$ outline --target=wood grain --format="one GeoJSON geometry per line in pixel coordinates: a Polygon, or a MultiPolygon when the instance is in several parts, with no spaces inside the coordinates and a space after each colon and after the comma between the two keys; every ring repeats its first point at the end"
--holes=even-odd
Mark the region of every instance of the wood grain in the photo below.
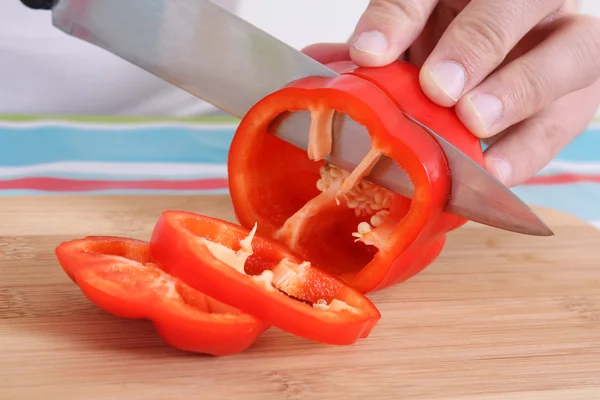
{"type": "Polygon", "coordinates": [[[383,319],[368,339],[352,347],[329,347],[309,342],[273,328],[245,353],[223,359],[183,353],[164,345],[148,322],[118,319],[95,308],[61,270],[52,253],[59,241],[91,234],[127,235],[147,240],[160,211],[167,209],[185,209],[234,220],[229,199],[223,196],[84,196],[68,197],[0,198],[0,399],[131,399],[319,399],[536,400],[586,400],[600,398],[600,239],[600,232],[577,219],[551,210],[537,210],[557,234],[550,238],[527,237],[471,224],[452,234],[441,257],[426,271],[404,284],[370,295],[382,311],[383,319]]]}

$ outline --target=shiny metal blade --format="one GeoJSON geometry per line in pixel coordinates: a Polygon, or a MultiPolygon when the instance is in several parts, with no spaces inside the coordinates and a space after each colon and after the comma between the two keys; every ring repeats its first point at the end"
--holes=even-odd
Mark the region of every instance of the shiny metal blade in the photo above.
{"type": "Polygon", "coordinates": [[[207,0],[58,0],[52,11],[54,25],[66,33],[96,45],[183,89],[228,113],[240,118],[260,99],[290,82],[306,76],[337,76],[335,72],[235,15],[207,0]]]}
{"type": "MultiPolygon", "coordinates": [[[[260,99],[290,82],[308,76],[338,76],[335,72],[208,0],[153,0],[135,1],[113,0],[54,0],[47,3],[52,4],[53,24],[68,34],[96,45],[183,89],[225,111],[240,118],[260,99]]],[[[534,235],[548,235],[552,233],[517,196],[497,181],[468,157],[438,135],[425,128],[440,144],[446,153],[453,173],[453,188],[447,211],[458,216],[502,229],[534,235]]],[[[334,150],[328,161],[347,170],[354,169],[371,146],[365,129],[347,117],[336,118],[334,150]]],[[[391,159],[383,159],[377,166],[368,179],[395,192],[411,197],[414,187],[404,172],[391,159]]],[[[304,111],[284,117],[274,133],[279,137],[303,149],[307,149],[308,115],[304,111]]]]}
{"type": "Polygon", "coordinates": [[[407,118],[425,130],[436,139],[446,156],[452,175],[452,184],[451,197],[446,207],[445,211],[455,215],[459,215],[469,220],[515,232],[538,236],[552,236],[553,232],[521,199],[486,170],[449,142],[429,128],[412,117],[404,113],[407,118]]]}
{"type": "MultiPolygon", "coordinates": [[[[439,143],[447,158],[452,172],[452,185],[451,196],[444,211],[472,221],[509,231],[538,236],[550,236],[554,234],[518,196],[470,158],[442,137],[412,117],[404,113],[407,118],[428,132],[439,143]]],[[[371,146],[370,138],[365,128],[344,114],[336,114],[333,126],[333,140],[332,151],[326,160],[343,169],[352,170],[366,155],[371,146]]],[[[367,179],[378,185],[410,198],[414,195],[414,186],[405,171],[400,168],[397,163],[387,157],[383,157],[377,164],[367,179]]],[[[297,134],[301,128],[308,132],[310,120],[309,112],[295,112],[282,115],[274,123],[273,134],[294,145],[304,149],[308,148],[308,134],[297,134]]]]}

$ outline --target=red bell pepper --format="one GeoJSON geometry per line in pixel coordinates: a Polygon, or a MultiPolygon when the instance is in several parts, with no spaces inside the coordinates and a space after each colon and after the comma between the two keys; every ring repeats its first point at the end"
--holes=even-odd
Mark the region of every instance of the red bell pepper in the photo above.
{"type": "MultiPolygon", "coordinates": [[[[365,67],[359,68],[355,65],[342,62],[338,67],[344,68],[344,71],[368,80],[376,85],[393,99],[398,107],[421,123],[434,131],[452,144],[480,165],[485,164],[480,140],[469,132],[459,119],[453,108],[444,107],[434,103],[427,97],[421,89],[419,81],[419,68],[407,62],[398,61],[384,68],[371,68],[365,67]]],[[[468,220],[444,212],[439,219],[435,230],[443,235],[447,232],[455,229],[465,224],[468,220]]]]}
{"type": "Polygon", "coordinates": [[[262,99],[243,118],[235,134],[228,157],[229,186],[235,212],[240,224],[248,229],[258,222],[258,234],[278,240],[301,258],[312,262],[362,292],[380,289],[410,278],[435,260],[443,248],[447,232],[461,225],[466,221],[442,212],[450,195],[451,175],[443,151],[428,133],[404,117],[399,109],[403,109],[431,127],[475,159],[481,162],[481,149],[476,138],[461,126],[453,112],[434,105],[424,96],[418,85],[418,69],[399,62],[389,66],[375,69],[359,69],[347,63],[329,64],[342,75],[332,78],[308,77],[291,83],[262,99]],[[372,147],[362,163],[353,171],[344,171],[323,161],[331,149],[332,109],[346,114],[369,130],[372,147]],[[383,154],[396,162],[407,172],[415,187],[414,197],[409,199],[369,183],[364,178],[383,154]],[[270,125],[282,114],[289,111],[309,111],[311,118],[308,153],[269,134],[270,125]]]}
{"type": "Polygon", "coordinates": [[[218,356],[229,355],[243,351],[253,344],[269,325],[228,305],[222,303],[192,288],[180,280],[165,273],[151,257],[149,243],[133,239],[114,237],[88,237],[61,243],[56,249],[56,255],[65,273],[78,285],[85,296],[98,307],[112,314],[123,318],[148,319],[152,321],[158,333],[166,343],[178,349],[218,356]]]}
{"type": "Polygon", "coordinates": [[[250,230],[222,220],[183,211],[164,211],[159,219],[150,239],[152,257],[167,267],[167,272],[202,292],[272,325],[299,336],[323,343],[337,345],[349,345],[362,338],[366,338],[380,318],[380,313],[372,303],[362,294],[323,272],[317,267],[296,257],[283,246],[256,234],[256,226],[250,230]]]}
{"type": "Polygon", "coordinates": [[[420,91],[417,68],[399,62],[380,69],[359,68],[346,62],[329,65],[342,75],[333,78],[309,77],[293,82],[260,100],[242,119],[231,145],[228,162],[230,193],[240,225],[184,211],[165,211],[159,219],[148,243],[128,239],[98,237],[63,243],[56,251],[64,269],[90,299],[105,310],[126,318],[146,318],[152,320],[164,339],[175,347],[217,355],[235,353],[248,347],[271,325],[314,341],[345,346],[368,336],[380,317],[378,309],[362,294],[408,279],[433,262],[443,249],[447,233],[467,222],[443,211],[450,195],[452,175],[442,149],[429,134],[404,116],[402,109],[452,142],[478,162],[483,160],[479,141],[462,126],[452,111],[434,105],[420,91]],[[324,161],[332,147],[332,124],[334,110],[346,114],[368,129],[372,147],[354,171],[345,171],[324,161]],[[270,127],[283,112],[307,111],[312,115],[307,153],[269,134],[270,127]],[[408,173],[415,187],[412,200],[372,184],[365,179],[384,154],[408,173]]]}

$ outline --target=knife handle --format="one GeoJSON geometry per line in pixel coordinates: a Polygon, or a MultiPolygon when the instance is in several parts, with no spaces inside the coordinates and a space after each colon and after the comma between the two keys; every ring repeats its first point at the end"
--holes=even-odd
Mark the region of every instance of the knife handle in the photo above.
{"type": "Polygon", "coordinates": [[[33,9],[41,9],[50,10],[57,4],[59,0],[21,0],[22,3],[26,6],[33,9]]]}

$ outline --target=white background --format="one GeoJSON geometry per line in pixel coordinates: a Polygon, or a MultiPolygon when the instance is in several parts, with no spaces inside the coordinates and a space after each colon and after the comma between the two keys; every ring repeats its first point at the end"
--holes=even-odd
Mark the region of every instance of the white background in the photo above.
{"type": "MultiPolygon", "coordinates": [[[[214,108],[180,89],[173,86],[99,48],[67,35],[51,26],[50,12],[30,11],[17,0],[0,0],[0,114],[70,115],[74,114],[93,115],[157,115],[190,116],[214,112],[214,108]]],[[[369,0],[215,0],[227,8],[238,5],[237,14],[298,49],[316,42],[343,42],[349,38],[357,21],[367,5],[369,0]]],[[[600,16],[600,0],[583,0],[583,11],[600,16]]]]}
{"type": "MultiPolygon", "coordinates": [[[[347,40],[351,34],[358,19],[368,4],[368,0],[306,0],[300,1],[278,0],[244,0],[237,14],[283,41],[299,49],[316,42],[342,42],[347,40]],[[310,24],[311,28],[306,27],[310,24]]],[[[600,0],[581,0],[582,12],[600,17],[600,0]]],[[[600,108],[596,115],[600,117],[600,108]]]]}
{"type": "MultiPolygon", "coordinates": [[[[238,14],[259,27],[296,48],[300,48],[316,42],[329,41],[335,42],[346,41],[351,34],[357,21],[367,4],[369,0],[301,0],[297,1],[283,0],[243,0],[238,14]]],[[[583,12],[600,16],[600,0],[582,0],[582,6],[583,12]]]]}

